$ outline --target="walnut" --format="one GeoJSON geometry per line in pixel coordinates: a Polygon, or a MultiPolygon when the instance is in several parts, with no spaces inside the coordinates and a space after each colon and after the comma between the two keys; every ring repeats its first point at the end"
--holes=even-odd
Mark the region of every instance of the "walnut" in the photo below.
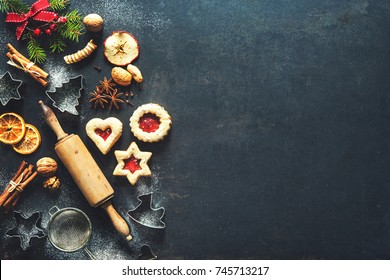
{"type": "Polygon", "coordinates": [[[52,176],[52,177],[46,179],[43,184],[43,187],[48,189],[51,190],[57,190],[60,186],[60,181],[56,176],[52,176]]]}
{"type": "Polygon", "coordinates": [[[85,16],[83,20],[83,22],[87,30],[93,32],[98,32],[102,30],[104,21],[102,17],[100,15],[96,14],[90,14],[86,16],[85,16]]]}
{"type": "Polygon", "coordinates": [[[49,177],[54,175],[57,170],[58,166],[56,161],[53,159],[49,157],[46,157],[39,159],[36,164],[36,169],[38,173],[39,174],[44,177],[49,177]]]}

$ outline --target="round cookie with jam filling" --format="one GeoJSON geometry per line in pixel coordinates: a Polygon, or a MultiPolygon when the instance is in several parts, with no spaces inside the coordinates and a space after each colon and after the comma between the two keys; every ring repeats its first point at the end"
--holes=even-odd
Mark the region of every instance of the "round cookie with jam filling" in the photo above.
{"type": "Polygon", "coordinates": [[[171,117],[165,109],[159,105],[154,103],[150,103],[139,106],[134,112],[130,119],[130,124],[131,130],[135,136],[141,141],[146,142],[157,142],[163,139],[168,133],[171,127],[171,117]]]}

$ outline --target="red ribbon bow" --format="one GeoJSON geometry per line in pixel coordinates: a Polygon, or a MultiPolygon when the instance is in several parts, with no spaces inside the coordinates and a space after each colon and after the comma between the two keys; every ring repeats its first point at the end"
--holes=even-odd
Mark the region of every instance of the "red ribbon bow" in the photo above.
{"type": "Polygon", "coordinates": [[[51,6],[48,0],[37,0],[31,7],[29,11],[25,14],[20,14],[12,12],[7,13],[5,22],[10,22],[19,23],[16,29],[16,34],[17,40],[19,40],[25,29],[28,23],[28,21],[31,17],[34,20],[48,22],[54,20],[56,13],[52,12],[44,11],[51,6]]]}

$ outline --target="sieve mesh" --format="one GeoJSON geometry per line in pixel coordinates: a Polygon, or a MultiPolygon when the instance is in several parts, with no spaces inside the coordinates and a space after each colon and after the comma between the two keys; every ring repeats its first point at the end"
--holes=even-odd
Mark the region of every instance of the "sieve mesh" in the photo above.
{"type": "Polygon", "coordinates": [[[56,213],[52,218],[48,227],[48,236],[53,245],[62,251],[71,252],[75,251],[83,247],[87,242],[91,234],[91,225],[90,221],[86,215],[80,211],[73,209],[65,209],[56,213]]]}

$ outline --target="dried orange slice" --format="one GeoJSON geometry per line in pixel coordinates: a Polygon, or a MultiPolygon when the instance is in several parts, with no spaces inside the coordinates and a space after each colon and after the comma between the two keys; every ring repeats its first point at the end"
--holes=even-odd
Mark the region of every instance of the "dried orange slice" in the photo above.
{"type": "Polygon", "coordinates": [[[24,155],[30,154],[36,151],[40,145],[41,143],[41,136],[37,128],[34,126],[30,124],[25,124],[26,130],[26,132],[24,138],[18,143],[14,145],[13,144],[13,149],[17,152],[24,155]]]}
{"type": "Polygon", "coordinates": [[[5,113],[0,116],[0,140],[2,143],[12,145],[17,143],[21,141],[25,134],[25,122],[23,118],[19,115],[15,113],[5,113]]]}

